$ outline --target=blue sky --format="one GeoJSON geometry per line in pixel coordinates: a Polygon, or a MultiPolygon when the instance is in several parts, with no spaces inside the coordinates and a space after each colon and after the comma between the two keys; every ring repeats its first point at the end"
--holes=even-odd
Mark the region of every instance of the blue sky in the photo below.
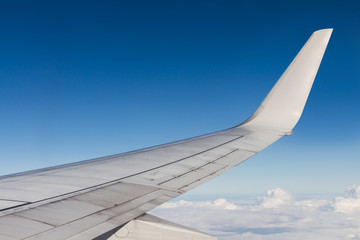
{"type": "Polygon", "coordinates": [[[0,6],[0,156],[1,162],[0,175],[104,156],[182,139],[234,126],[251,115],[312,33],[321,28],[335,28],[316,79],[302,118],[291,137],[285,137],[242,165],[189,193],[195,195],[210,195],[216,193],[224,195],[261,193],[271,188],[281,187],[295,194],[339,194],[352,184],[360,184],[360,126],[360,94],[360,4],[356,1],[247,1],[1,1],[0,6]]]}

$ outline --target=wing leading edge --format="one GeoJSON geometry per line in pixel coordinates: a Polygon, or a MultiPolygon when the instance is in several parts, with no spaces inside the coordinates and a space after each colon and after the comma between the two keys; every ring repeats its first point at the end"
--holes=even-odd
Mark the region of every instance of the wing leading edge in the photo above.
{"type": "Polygon", "coordinates": [[[278,81],[253,115],[243,123],[233,128],[185,140],[127,153],[44,169],[0,177],[0,238],[6,240],[59,239],[93,239],[112,231],[161,204],[217,176],[247,159],[290,132],[299,120],[333,29],[324,29],[314,33],[278,81]]]}

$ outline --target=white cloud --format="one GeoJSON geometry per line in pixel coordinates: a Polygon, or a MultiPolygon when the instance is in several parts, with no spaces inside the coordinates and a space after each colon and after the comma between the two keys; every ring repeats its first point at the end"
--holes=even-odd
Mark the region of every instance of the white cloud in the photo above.
{"type": "Polygon", "coordinates": [[[178,223],[218,236],[219,240],[280,240],[297,239],[318,240],[347,239],[360,240],[360,186],[352,186],[347,191],[345,196],[336,198],[332,200],[311,199],[301,200],[297,200],[288,192],[280,188],[269,190],[265,196],[255,197],[247,201],[229,201],[223,198],[213,201],[188,201],[182,200],[163,204],[162,206],[152,211],[152,213],[162,218],[178,223]]]}
{"type": "Polygon", "coordinates": [[[280,188],[275,188],[277,189],[268,190],[266,196],[258,197],[259,201],[261,205],[262,206],[266,208],[275,208],[281,205],[289,204],[293,199],[292,195],[290,194],[286,191],[280,188]]]}
{"type": "Polygon", "coordinates": [[[214,201],[196,202],[187,201],[183,200],[180,200],[176,202],[169,202],[162,204],[159,208],[169,209],[173,208],[186,207],[207,208],[213,208],[222,209],[233,210],[238,208],[235,204],[229,203],[226,199],[222,198],[221,198],[214,201]]]}
{"type": "Polygon", "coordinates": [[[334,207],[337,212],[348,213],[353,213],[360,212],[360,186],[354,186],[356,185],[349,187],[346,192],[346,197],[337,197],[335,200],[334,207]]]}

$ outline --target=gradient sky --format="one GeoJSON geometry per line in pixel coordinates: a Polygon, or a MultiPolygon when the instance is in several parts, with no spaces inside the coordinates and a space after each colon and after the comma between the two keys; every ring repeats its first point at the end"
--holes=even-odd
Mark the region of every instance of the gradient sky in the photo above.
{"type": "Polygon", "coordinates": [[[339,194],[352,184],[360,184],[360,93],[360,2],[353,1],[134,1],[0,1],[0,146],[1,175],[109,155],[186,138],[234,126],[248,118],[257,107],[311,34],[320,28],[335,28],[302,117],[292,137],[285,137],[238,167],[194,190],[188,194],[203,196],[217,194],[228,195],[261,193],[275,187],[281,187],[295,194],[339,194]]]}

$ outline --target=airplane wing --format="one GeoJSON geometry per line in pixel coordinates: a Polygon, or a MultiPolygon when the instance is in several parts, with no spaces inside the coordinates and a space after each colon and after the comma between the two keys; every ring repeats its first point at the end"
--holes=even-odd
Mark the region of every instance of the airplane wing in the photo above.
{"type": "MultiPolygon", "coordinates": [[[[180,234],[196,234],[184,228],[179,232],[180,227],[144,214],[154,208],[221,174],[249,158],[285,135],[289,135],[301,116],[305,104],[333,29],[324,29],[313,33],[309,39],[253,115],[243,123],[232,128],[201,136],[167,144],[111,156],[0,177],[0,240],[43,240],[70,239],[74,240],[93,239],[127,239],[132,234],[132,227],[120,228],[128,223],[150,231],[175,231],[178,235],[174,234],[169,236],[183,236],[180,234]]],[[[214,239],[197,232],[196,239],[214,239]]],[[[158,237],[145,239],[165,239],[158,237]]],[[[166,239],[187,239],[187,238],[171,238],[166,239]]]]}

